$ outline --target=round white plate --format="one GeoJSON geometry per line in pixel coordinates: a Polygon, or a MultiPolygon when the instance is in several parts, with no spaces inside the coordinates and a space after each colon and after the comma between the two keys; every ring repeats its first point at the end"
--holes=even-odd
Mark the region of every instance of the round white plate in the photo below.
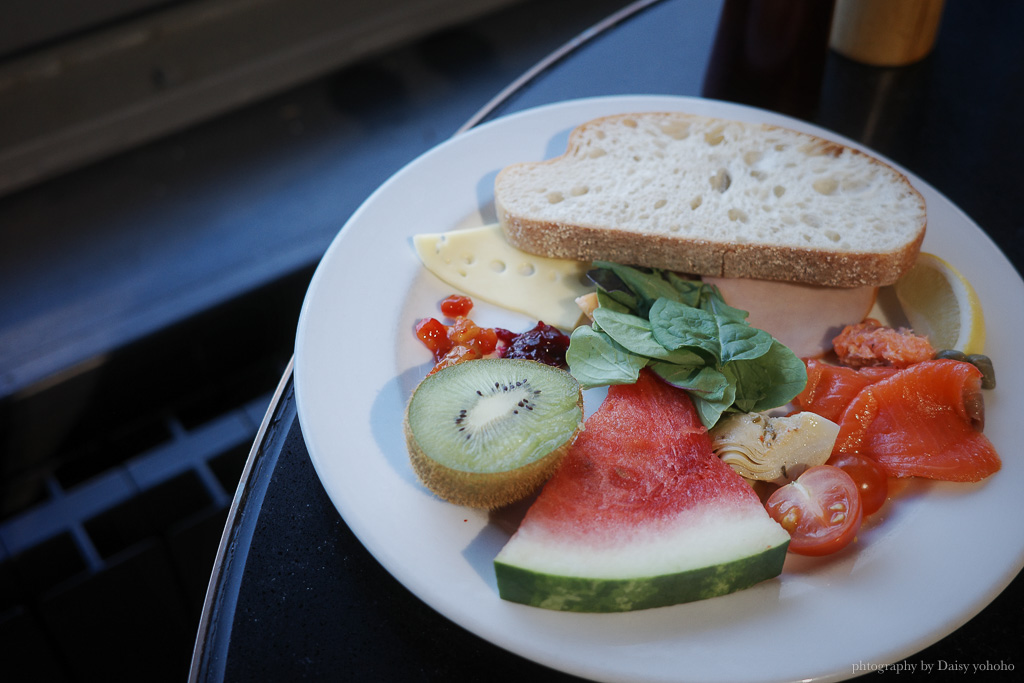
{"type": "MultiPolygon", "coordinates": [[[[299,419],[313,464],[331,500],[359,539],[394,577],[442,615],[495,644],[552,668],[600,681],[768,681],[845,679],[908,657],[961,626],[1000,593],[1024,564],[1024,462],[1017,455],[1013,399],[1024,395],[1024,365],[1016,362],[1024,332],[1024,284],[1010,263],[974,223],[932,187],[910,175],[928,203],[929,225],[924,249],[947,258],[972,281],[987,309],[988,353],[996,363],[999,386],[987,395],[987,433],[1003,457],[1003,470],[981,484],[914,483],[863,532],[856,546],[830,558],[810,560],[789,556],[782,577],[735,594],[689,604],[625,614],[598,615],[552,612],[503,601],[497,595],[491,560],[509,537],[484,514],[439,501],[418,483],[408,463],[401,422],[407,397],[432,364],[429,352],[413,337],[414,321],[437,313],[438,302],[452,290],[422,268],[411,246],[412,235],[494,222],[493,179],[509,163],[554,157],[564,152],[570,128],[597,116],[644,110],[679,110],[734,119],[780,124],[860,146],[807,123],[749,107],[701,99],[658,96],[624,96],[571,101],[526,111],[481,126],[447,141],[409,164],[369,197],[335,238],[312,279],[298,324],[294,378],[299,419]]],[[[525,330],[536,322],[477,302],[474,317],[482,324],[525,330]]]]}

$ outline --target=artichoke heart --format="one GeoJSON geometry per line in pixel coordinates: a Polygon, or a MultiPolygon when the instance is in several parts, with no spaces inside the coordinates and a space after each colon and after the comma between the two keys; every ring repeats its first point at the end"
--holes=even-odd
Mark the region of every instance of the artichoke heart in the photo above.
{"type": "Polygon", "coordinates": [[[814,413],[802,412],[790,416],[772,417],[759,413],[738,413],[726,416],[710,431],[713,449],[720,459],[746,479],[770,482],[782,485],[794,479],[807,468],[825,463],[829,458],[839,431],[839,425],[814,413]]]}

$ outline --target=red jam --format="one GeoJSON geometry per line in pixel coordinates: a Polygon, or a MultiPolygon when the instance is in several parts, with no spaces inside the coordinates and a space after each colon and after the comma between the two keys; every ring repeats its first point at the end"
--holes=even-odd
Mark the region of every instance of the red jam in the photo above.
{"type": "Polygon", "coordinates": [[[555,366],[562,366],[565,362],[565,355],[569,345],[569,337],[556,328],[540,321],[534,328],[518,335],[513,339],[505,357],[528,359],[555,366]]]}
{"type": "Polygon", "coordinates": [[[472,300],[465,295],[452,294],[440,302],[441,314],[453,321],[447,325],[435,318],[424,318],[416,323],[415,334],[433,354],[436,362],[432,372],[451,364],[483,357],[507,357],[533,360],[555,366],[563,366],[570,338],[554,327],[539,321],[534,328],[518,334],[503,328],[483,328],[467,316],[474,306],[472,300]]]}

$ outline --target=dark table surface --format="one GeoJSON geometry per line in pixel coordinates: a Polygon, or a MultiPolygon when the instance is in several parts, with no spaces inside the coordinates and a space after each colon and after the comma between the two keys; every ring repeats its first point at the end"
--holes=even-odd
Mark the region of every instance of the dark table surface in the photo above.
{"type": "MultiPolygon", "coordinates": [[[[204,681],[275,680],[383,680],[392,681],[575,680],[498,648],[435,613],[387,573],[356,539],[329,500],[312,467],[297,419],[290,368],[285,374],[251,454],[228,521],[198,635],[191,678],[204,681]]],[[[1019,207],[1019,188],[1024,186],[1024,148],[1019,131],[1024,109],[1024,4],[1009,0],[948,0],[935,50],[924,61],[900,68],[868,67],[829,53],[819,97],[810,110],[786,112],[787,101],[749,102],[793,114],[864,143],[912,171],[951,199],[984,229],[1021,272],[1024,226],[1019,207]]],[[[585,96],[636,93],[701,95],[722,4],[715,2],[669,0],[639,3],[583,35],[487,104],[467,126],[538,105],[585,96]]],[[[995,601],[955,632],[909,658],[907,662],[1002,662],[1020,670],[1024,632],[1021,628],[1022,579],[1018,576],[995,601]]]]}

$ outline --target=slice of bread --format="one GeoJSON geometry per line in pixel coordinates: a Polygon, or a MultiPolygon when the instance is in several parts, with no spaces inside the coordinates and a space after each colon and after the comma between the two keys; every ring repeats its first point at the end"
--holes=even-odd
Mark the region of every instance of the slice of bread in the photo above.
{"type": "Polygon", "coordinates": [[[926,231],[926,203],[905,176],[880,160],[838,143],[788,129],[671,112],[608,116],[585,123],[571,132],[567,153],[551,160],[510,165],[501,171],[494,182],[497,216],[510,244],[524,251],[549,257],[608,261],[702,275],[780,280],[841,287],[892,284],[913,264],[926,231]]]}

